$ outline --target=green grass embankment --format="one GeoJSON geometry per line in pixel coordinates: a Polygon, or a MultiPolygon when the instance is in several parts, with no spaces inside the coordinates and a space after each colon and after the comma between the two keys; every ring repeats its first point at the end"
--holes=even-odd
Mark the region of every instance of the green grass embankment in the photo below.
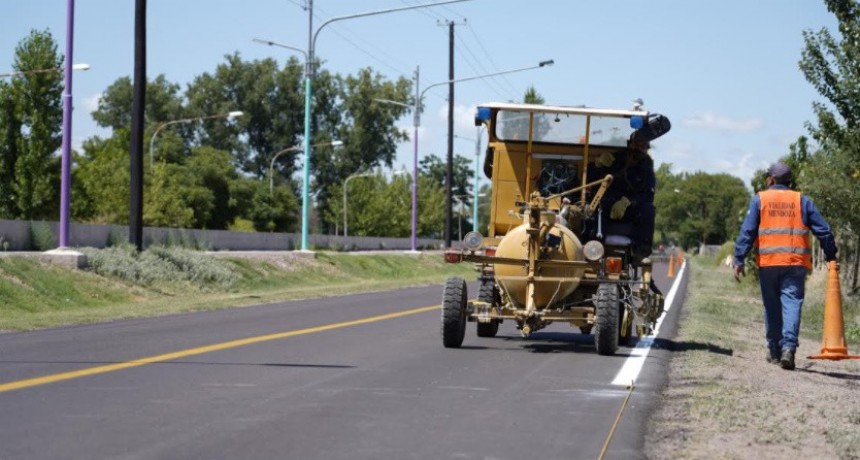
{"type": "Polygon", "coordinates": [[[445,265],[440,254],[404,255],[356,255],[341,253],[318,253],[316,259],[299,257],[289,253],[273,253],[255,258],[223,258],[178,248],[154,247],[137,254],[129,248],[83,249],[92,265],[86,270],[70,270],[19,257],[0,257],[0,331],[28,330],[76,324],[268,303],[279,301],[394,289],[403,287],[441,283],[449,276],[456,275],[471,278],[475,276],[471,264],[445,265]]]}

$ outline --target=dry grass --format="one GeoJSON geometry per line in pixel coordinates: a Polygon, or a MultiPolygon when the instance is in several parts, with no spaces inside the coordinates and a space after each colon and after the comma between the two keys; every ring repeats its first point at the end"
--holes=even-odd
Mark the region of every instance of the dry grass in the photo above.
{"type": "MultiPolygon", "coordinates": [[[[653,459],[774,459],[788,457],[826,459],[860,459],[860,361],[829,361],[809,360],[804,357],[819,353],[821,335],[818,324],[805,325],[797,355],[797,371],[787,371],[765,361],[763,312],[756,283],[752,279],[736,285],[729,268],[718,267],[708,259],[693,260],[693,269],[676,342],[696,342],[710,345],[677,353],[670,364],[669,381],[646,436],[646,455],[653,459]]],[[[812,276],[807,285],[807,315],[819,314],[824,291],[821,273],[812,276]]],[[[852,352],[857,353],[860,343],[848,344],[852,352]]],[[[854,315],[849,315],[846,322],[853,328],[854,315]]]]}

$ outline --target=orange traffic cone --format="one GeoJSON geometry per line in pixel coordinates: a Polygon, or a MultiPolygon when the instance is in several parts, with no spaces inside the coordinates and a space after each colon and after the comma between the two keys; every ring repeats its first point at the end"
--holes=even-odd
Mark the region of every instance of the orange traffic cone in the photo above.
{"type": "Polygon", "coordinates": [[[675,269],[674,265],[675,257],[671,255],[670,254],[669,260],[668,277],[672,279],[675,275],[675,269]]]}
{"type": "Polygon", "coordinates": [[[828,276],[824,312],[823,337],[820,355],[808,356],[808,359],[827,359],[831,360],[860,359],[859,355],[848,355],[844,334],[844,327],[841,298],[841,292],[836,261],[830,261],[828,265],[828,276]]]}
{"type": "Polygon", "coordinates": [[[683,252],[681,248],[679,248],[678,251],[679,251],[678,255],[678,259],[677,261],[679,270],[683,263],[684,259],[683,252]]]}

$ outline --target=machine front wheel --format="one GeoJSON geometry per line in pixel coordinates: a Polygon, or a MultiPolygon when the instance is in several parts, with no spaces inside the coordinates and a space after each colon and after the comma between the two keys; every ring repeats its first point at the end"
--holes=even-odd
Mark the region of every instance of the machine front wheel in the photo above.
{"type": "Polygon", "coordinates": [[[443,292],[441,332],[443,345],[447,348],[459,348],[464,340],[466,324],[466,311],[467,289],[466,282],[462,278],[456,277],[452,277],[447,280],[443,292]]]}

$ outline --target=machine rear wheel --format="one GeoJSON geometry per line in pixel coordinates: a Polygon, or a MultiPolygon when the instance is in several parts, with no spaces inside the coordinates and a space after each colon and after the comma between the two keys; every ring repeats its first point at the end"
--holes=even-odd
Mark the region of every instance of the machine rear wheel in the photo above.
{"type": "Polygon", "coordinates": [[[442,315],[441,333],[443,344],[446,348],[457,348],[461,346],[465,335],[467,288],[466,283],[462,278],[456,277],[452,277],[447,280],[443,292],[442,315]]]}
{"type": "Polygon", "coordinates": [[[619,311],[618,288],[615,284],[606,283],[599,285],[594,300],[596,311],[595,323],[593,330],[595,341],[595,346],[598,354],[603,355],[612,355],[617,351],[619,339],[619,311]]]}
{"type": "MultiPolygon", "coordinates": [[[[478,295],[478,300],[496,306],[500,303],[500,298],[499,293],[494,281],[490,280],[481,282],[478,295]]],[[[477,333],[478,337],[495,337],[498,331],[500,320],[493,320],[488,323],[477,323],[477,333]]]]}

